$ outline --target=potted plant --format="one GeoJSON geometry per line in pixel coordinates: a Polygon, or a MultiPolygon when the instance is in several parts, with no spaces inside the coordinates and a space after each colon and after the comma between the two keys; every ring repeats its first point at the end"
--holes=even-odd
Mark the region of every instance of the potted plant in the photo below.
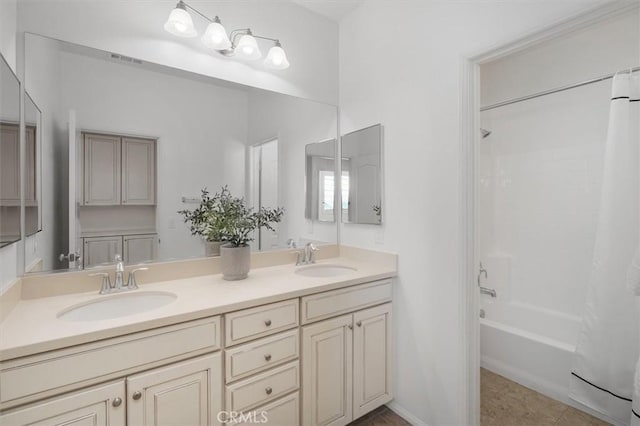
{"type": "Polygon", "coordinates": [[[261,207],[258,211],[246,206],[244,198],[234,197],[229,195],[220,199],[221,214],[224,218],[222,234],[224,243],[221,247],[221,255],[223,278],[227,280],[239,280],[247,278],[250,267],[250,249],[249,242],[253,241],[252,232],[262,227],[275,232],[273,224],[280,222],[284,213],[284,209],[280,207],[273,209],[261,207]]]}
{"type": "Polygon", "coordinates": [[[205,244],[205,257],[220,256],[220,247],[223,241],[224,217],[222,214],[222,200],[232,197],[229,191],[225,185],[220,193],[216,193],[211,197],[206,187],[201,190],[201,200],[199,206],[193,210],[181,210],[177,212],[184,216],[184,222],[189,224],[190,230],[192,235],[203,237],[205,244]]]}

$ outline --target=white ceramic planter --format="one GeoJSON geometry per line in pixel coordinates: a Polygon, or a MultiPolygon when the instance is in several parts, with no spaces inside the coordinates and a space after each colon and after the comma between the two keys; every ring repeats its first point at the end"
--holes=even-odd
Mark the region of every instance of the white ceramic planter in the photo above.
{"type": "Polygon", "coordinates": [[[241,280],[247,278],[250,268],[250,246],[237,247],[225,245],[220,246],[223,279],[232,281],[237,280],[241,280]]]}
{"type": "Polygon", "coordinates": [[[215,242],[205,241],[205,256],[208,257],[220,256],[220,248],[222,244],[222,242],[218,241],[215,242]]]}

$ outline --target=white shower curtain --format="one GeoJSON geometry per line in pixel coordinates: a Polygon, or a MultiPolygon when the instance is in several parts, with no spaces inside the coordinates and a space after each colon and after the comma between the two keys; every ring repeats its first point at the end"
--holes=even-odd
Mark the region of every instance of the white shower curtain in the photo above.
{"type": "Polygon", "coordinates": [[[613,82],[600,205],[592,270],[582,327],[574,357],[569,397],[603,414],[620,425],[640,426],[640,370],[640,326],[640,304],[637,300],[640,293],[640,271],[633,264],[640,265],[640,245],[640,164],[639,139],[640,113],[637,100],[640,96],[640,78],[627,73],[615,75],[613,82]]]}

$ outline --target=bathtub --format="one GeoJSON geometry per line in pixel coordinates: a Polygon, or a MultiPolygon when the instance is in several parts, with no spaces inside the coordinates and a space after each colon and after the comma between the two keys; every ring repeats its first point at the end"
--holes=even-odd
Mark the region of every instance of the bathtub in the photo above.
{"type": "Polygon", "coordinates": [[[489,300],[487,296],[482,296],[481,306],[486,316],[480,319],[481,347],[481,365],[485,368],[564,403],[584,409],[568,398],[570,375],[573,355],[580,329],[581,318],[520,303],[489,300]]]}

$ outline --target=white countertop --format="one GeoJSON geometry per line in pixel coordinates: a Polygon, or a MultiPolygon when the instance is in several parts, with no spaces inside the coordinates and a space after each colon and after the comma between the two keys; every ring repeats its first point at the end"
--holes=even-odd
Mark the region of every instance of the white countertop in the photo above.
{"type": "Polygon", "coordinates": [[[296,267],[289,264],[252,269],[247,279],[239,281],[224,281],[221,274],[201,276],[140,285],[142,291],[164,291],[176,294],[178,298],[169,304],[149,311],[113,319],[93,321],[71,321],[58,319],[58,313],[71,306],[96,299],[112,297],[109,295],[98,295],[96,291],[20,300],[0,325],[0,360],[6,360],[85,343],[220,314],[245,308],[395,276],[398,271],[387,263],[370,262],[343,257],[337,257],[318,262],[318,264],[335,264],[357,268],[354,272],[335,277],[309,277],[295,274],[296,267]]]}

